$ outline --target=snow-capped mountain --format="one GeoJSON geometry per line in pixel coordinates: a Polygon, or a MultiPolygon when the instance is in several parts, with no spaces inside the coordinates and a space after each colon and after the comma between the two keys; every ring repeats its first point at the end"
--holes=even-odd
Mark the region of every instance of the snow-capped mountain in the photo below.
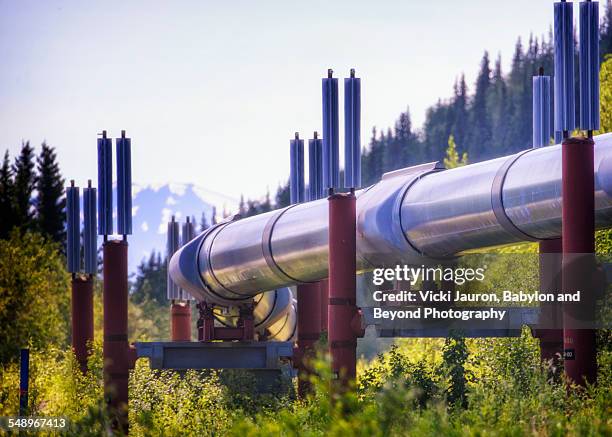
{"type": "Polygon", "coordinates": [[[144,258],[148,258],[152,250],[165,254],[166,248],[166,240],[167,224],[173,214],[178,222],[184,222],[186,217],[195,217],[196,233],[199,233],[202,214],[204,212],[209,225],[211,221],[213,206],[217,209],[217,217],[221,218],[224,211],[230,212],[237,210],[238,200],[191,184],[169,184],[158,186],[133,184],[132,191],[133,235],[129,237],[129,272],[135,272],[138,265],[144,258]]]}

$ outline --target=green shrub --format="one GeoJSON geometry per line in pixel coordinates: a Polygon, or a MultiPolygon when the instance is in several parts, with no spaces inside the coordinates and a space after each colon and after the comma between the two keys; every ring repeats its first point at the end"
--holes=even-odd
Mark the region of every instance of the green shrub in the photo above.
{"type": "Polygon", "coordinates": [[[48,241],[38,234],[14,229],[7,240],[0,240],[0,363],[18,360],[20,347],[28,347],[41,348],[50,343],[65,347],[68,343],[70,330],[69,315],[69,276],[64,269],[64,259],[57,250],[57,245],[48,241]]]}

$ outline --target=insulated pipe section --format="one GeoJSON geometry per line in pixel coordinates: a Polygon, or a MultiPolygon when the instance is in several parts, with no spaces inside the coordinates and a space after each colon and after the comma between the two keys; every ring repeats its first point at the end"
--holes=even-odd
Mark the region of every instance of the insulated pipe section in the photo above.
{"type": "MultiPolygon", "coordinates": [[[[421,264],[428,258],[445,258],[467,251],[498,245],[557,238],[561,235],[561,146],[551,146],[522,152],[518,154],[444,171],[435,163],[400,170],[385,174],[380,182],[357,193],[357,268],[360,272],[400,263],[421,264]]],[[[328,219],[327,200],[322,199],[219,225],[196,238],[173,256],[170,265],[170,274],[178,284],[199,299],[222,304],[232,305],[253,297],[264,290],[271,290],[294,284],[315,282],[328,276],[328,219]]],[[[612,226],[612,133],[595,137],[595,219],[597,229],[612,226]]]]}
{"type": "MultiPolygon", "coordinates": [[[[526,151],[516,155],[470,165],[425,177],[406,193],[402,208],[401,223],[407,238],[421,253],[432,257],[452,255],[463,252],[487,247],[521,242],[559,238],[561,233],[561,147],[558,145],[526,151]]],[[[612,134],[595,137],[595,205],[596,209],[595,220],[598,229],[612,226],[612,134]]]]}

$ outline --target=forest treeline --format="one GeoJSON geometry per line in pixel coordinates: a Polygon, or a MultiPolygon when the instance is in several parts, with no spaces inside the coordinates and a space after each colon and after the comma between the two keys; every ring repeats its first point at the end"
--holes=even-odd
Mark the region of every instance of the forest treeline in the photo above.
{"type": "MultiPolygon", "coordinates": [[[[421,129],[414,129],[408,109],[400,115],[392,128],[382,129],[373,128],[370,140],[363,152],[363,184],[368,185],[377,181],[384,172],[417,164],[441,159],[447,146],[448,139],[452,135],[460,151],[468,153],[471,163],[509,154],[531,147],[532,139],[532,79],[541,66],[547,75],[554,76],[554,45],[552,30],[547,35],[539,38],[531,35],[525,43],[520,37],[516,43],[509,72],[502,71],[502,59],[500,54],[493,60],[488,52],[484,51],[476,81],[472,88],[467,84],[463,74],[459,76],[453,88],[453,95],[448,99],[441,99],[427,110],[425,121],[421,129]]],[[[600,54],[602,61],[612,52],[612,5],[608,0],[601,26],[600,54]]],[[[576,68],[578,68],[578,48],[576,44],[576,68]]]]}
{"type": "Polygon", "coordinates": [[[65,211],[64,182],[57,160],[55,149],[43,142],[38,156],[29,142],[23,142],[19,155],[11,162],[8,150],[5,152],[0,171],[0,239],[6,239],[13,228],[17,227],[24,231],[37,231],[57,243],[63,244],[65,239],[65,211]]]}

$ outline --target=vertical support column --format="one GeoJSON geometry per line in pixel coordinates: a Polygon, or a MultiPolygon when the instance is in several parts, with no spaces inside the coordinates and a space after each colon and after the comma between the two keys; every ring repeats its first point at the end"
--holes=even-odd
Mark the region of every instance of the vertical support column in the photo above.
{"type": "Polygon", "coordinates": [[[128,245],[126,240],[107,240],[103,246],[104,265],[103,272],[104,341],[103,345],[104,367],[104,386],[105,396],[110,415],[113,419],[113,427],[127,433],[128,427],[127,409],[128,401],[128,383],[130,362],[127,332],[128,324],[128,276],[127,265],[128,245]]]}
{"type": "Polygon", "coordinates": [[[91,275],[84,277],[74,274],[71,282],[72,294],[71,310],[72,318],[72,348],[83,373],[87,372],[87,360],[90,353],[88,343],[92,342],[94,338],[93,307],[93,279],[91,275]]]}
{"type": "Polygon", "coordinates": [[[307,378],[312,374],[309,362],[314,356],[314,351],[316,343],[320,338],[321,334],[321,303],[320,282],[315,283],[303,284],[297,286],[297,299],[298,303],[297,310],[297,320],[298,326],[297,330],[298,338],[298,368],[299,372],[298,389],[298,396],[303,397],[311,391],[310,383],[307,378]]]}
{"type": "MultiPolygon", "coordinates": [[[[594,249],[594,143],[591,138],[566,138],[562,145],[562,224],[563,256],[562,277],[564,293],[572,293],[578,290],[582,290],[582,300],[592,298],[589,292],[589,282],[595,275],[593,255],[594,249]]],[[[565,372],[569,381],[582,385],[596,382],[596,362],[595,331],[591,329],[577,329],[576,307],[583,306],[579,313],[584,314],[584,309],[589,310],[587,301],[578,305],[564,304],[564,346],[565,372]]]]}
{"type": "Polygon", "coordinates": [[[356,304],[356,199],[353,191],[349,193],[340,193],[332,194],[329,198],[329,324],[328,339],[333,371],[339,376],[340,387],[346,387],[356,376],[356,355],[357,337],[354,327],[354,321],[358,315],[356,304]]]}
{"type": "MultiPolygon", "coordinates": [[[[561,273],[562,257],[562,239],[543,240],[539,244],[539,289],[541,293],[547,293],[558,294],[562,289],[561,273]]],[[[563,354],[563,329],[554,329],[544,328],[536,330],[535,335],[540,341],[540,352],[542,361],[551,362],[556,366],[561,364],[560,360],[563,354]]],[[[556,302],[540,304],[541,317],[550,326],[562,326],[562,314],[560,310],[560,303],[556,302]]]]}
{"type": "Polygon", "coordinates": [[[177,302],[173,301],[171,305],[171,341],[191,341],[191,307],[188,301],[181,301],[177,302]]]}
{"type": "Polygon", "coordinates": [[[242,341],[253,341],[255,335],[254,326],[253,305],[248,305],[246,306],[240,306],[239,312],[240,318],[238,324],[239,328],[242,328],[242,341]]]}
{"type": "Polygon", "coordinates": [[[205,302],[206,301],[201,301],[197,306],[199,311],[198,330],[198,341],[209,341],[214,340],[214,320],[213,307],[205,302]]]}

